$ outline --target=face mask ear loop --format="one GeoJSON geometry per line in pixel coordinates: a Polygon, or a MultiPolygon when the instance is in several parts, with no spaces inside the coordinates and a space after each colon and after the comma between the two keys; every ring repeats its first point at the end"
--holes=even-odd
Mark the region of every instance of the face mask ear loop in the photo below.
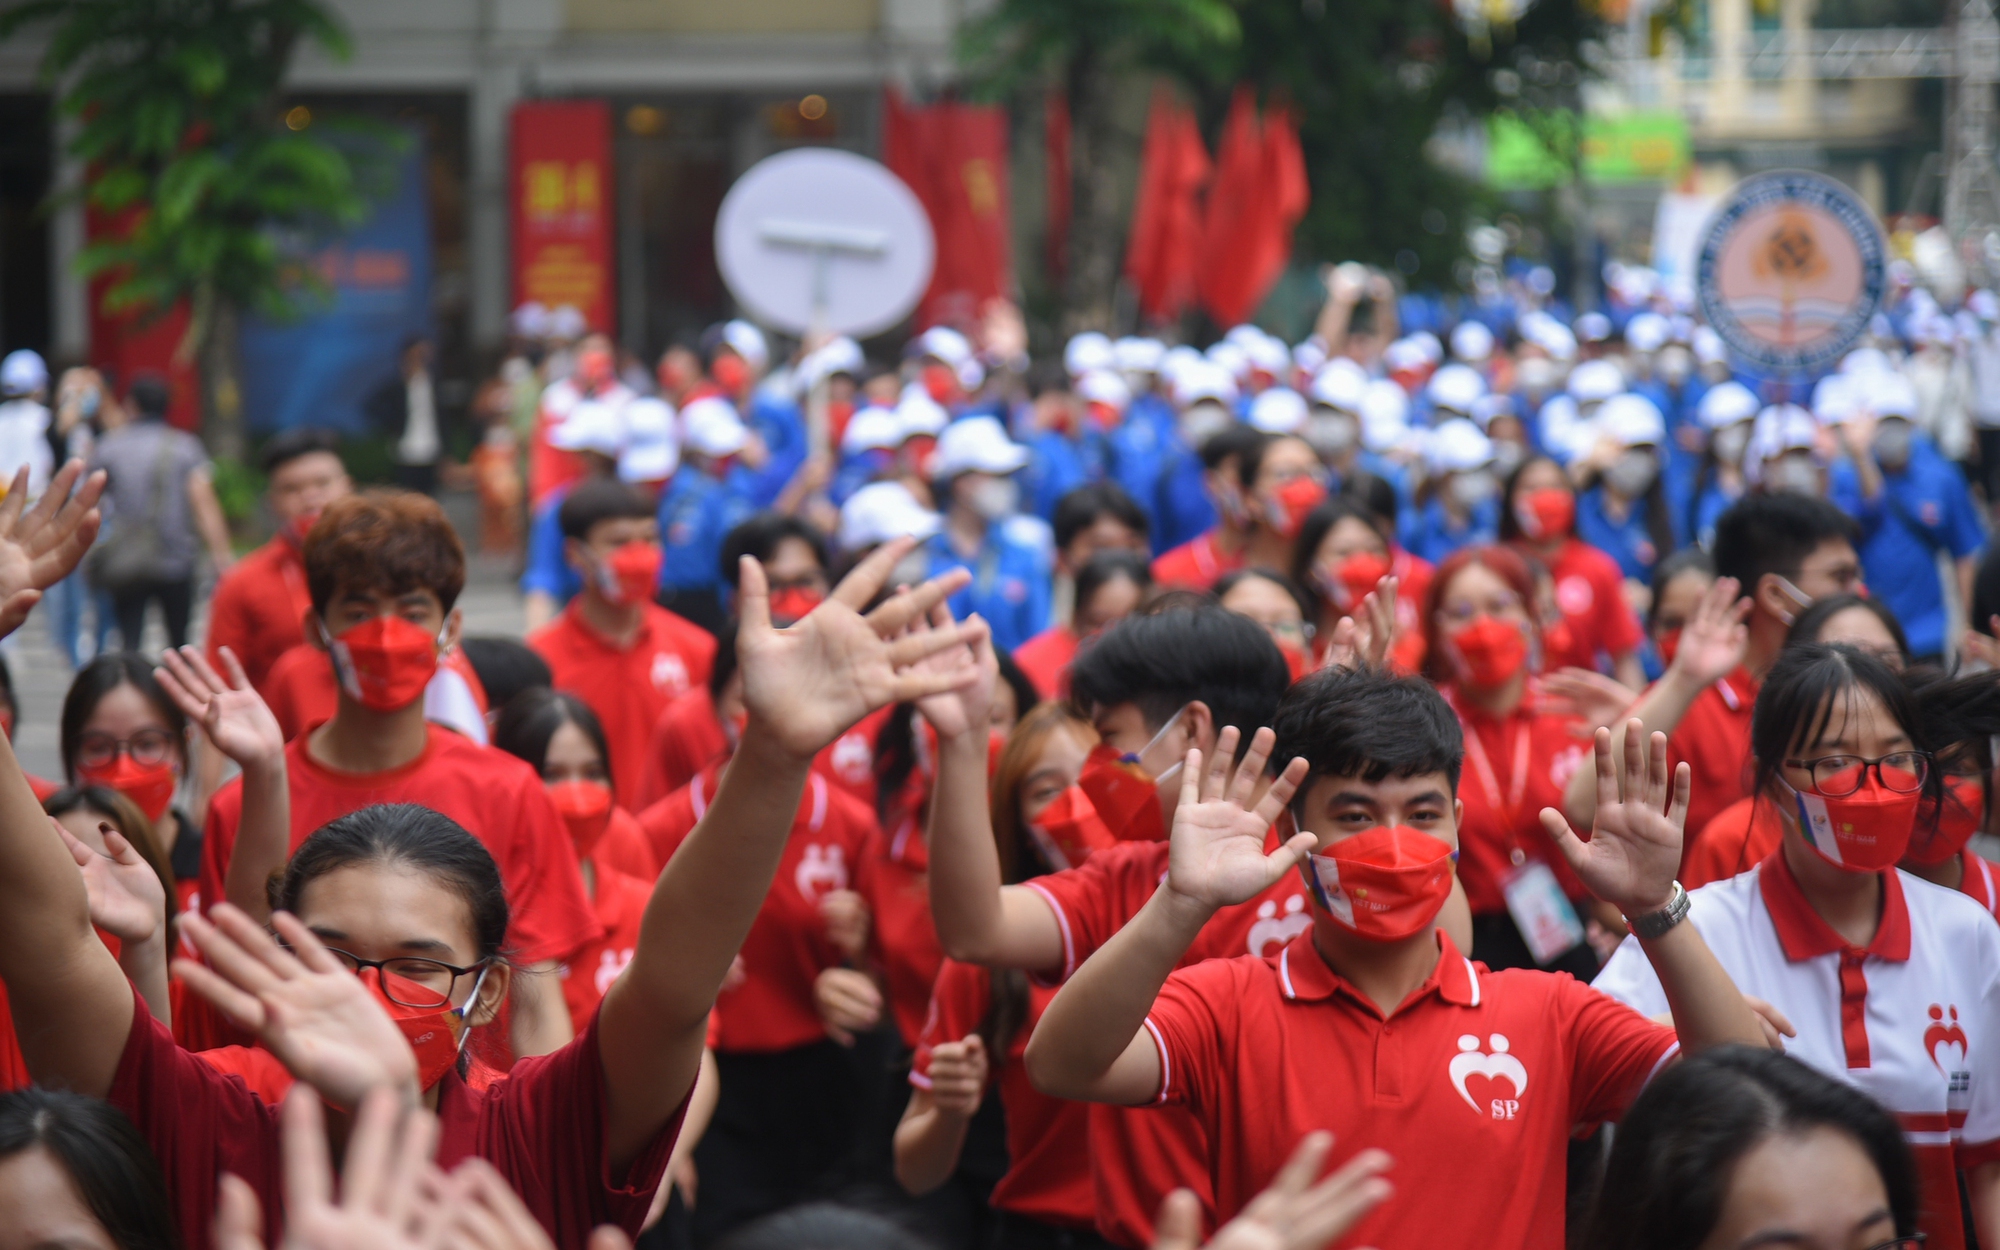
{"type": "Polygon", "coordinates": [[[459,1031],[456,1046],[456,1052],[462,1054],[468,1042],[471,1028],[470,1015],[478,1003],[485,978],[492,965],[489,961],[481,967],[466,1003],[460,1007],[454,1008],[466,1026],[459,1031]]]}
{"type": "Polygon", "coordinates": [[[1173,728],[1179,724],[1186,711],[1187,705],[1183,705],[1139,751],[1123,757],[1126,763],[1143,765],[1143,761],[1153,748],[1159,744],[1173,728]]]}

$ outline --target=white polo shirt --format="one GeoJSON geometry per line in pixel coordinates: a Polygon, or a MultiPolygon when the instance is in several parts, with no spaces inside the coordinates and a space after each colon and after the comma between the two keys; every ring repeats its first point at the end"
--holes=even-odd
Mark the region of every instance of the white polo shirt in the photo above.
{"type": "MultiPolygon", "coordinates": [[[[1866,950],[1852,948],[1807,902],[1780,849],[1754,869],[1693,891],[1690,918],[1741,991],[1769,1001],[1789,1018],[1799,1035],[1785,1043],[1790,1055],[1867,1093],[1896,1115],[1917,1158],[1923,1201],[1921,1224],[1932,1250],[1958,1250],[1965,1245],[1955,1173],[2000,1158],[2000,927],[1974,899],[1896,870],[1884,874],[1884,908],[1877,934],[1866,950]]],[[[1650,1016],[1670,1009],[1657,977],[1634,938],[1627,938],[1592,986],[1650,1016]]]]}

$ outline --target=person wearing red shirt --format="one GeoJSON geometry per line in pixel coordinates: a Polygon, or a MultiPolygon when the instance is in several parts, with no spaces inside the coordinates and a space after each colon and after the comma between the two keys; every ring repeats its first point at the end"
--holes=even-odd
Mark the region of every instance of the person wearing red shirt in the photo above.
{"type": "MultiPolygon", "coordinates": [[[[1462,732],[1468,776],[1459,791],[1457,878],[1464,886],[1473,916],[1473,958],[1495,969],[1540,967],[1568,972],[1586,982],[1597,970],[1596,956],[1583,939],[1592,901],[1543,829],[1539,812],[1560,802],[1565,786],[1587,759],[1590,729],[1581,719],[1546,702],[1534,687],[1532,666],[1543,639],[1534,611],[1533,577],[1524,559],[1507,547],[1464,547],[1439,565],[1424,612],[1427,633],[1426,672],[1456,712],[1462,732]]],[[[1600,915],[1600,923],[1615,925],[1615,915],[1600,915]]]]}
{"type": "Polygon", "coordinates": [[[1253,505],[1245,498],[1246,485],[1255,475],[1241,472],[1245,459],[1259,456],[1268,436],[1246,425],[1229,425],[1211,436],[1197,449],[1203,464],[1203,483],[1218,518],[1213,528],[1155,558],[1152,567],[1154,581],[1165,587],[1206,590],[1221,576],[1245,565],[1245,551],[1256,522],[1253,505]]]}
{"type": "Polygon", "coordinates": [[[510,1041],[516,1055],[548,1054],[573,1034],[553,975],[560,962],[600,936],[559,817],[534,772],[519,761],[426,721],[424,694],[438,668],[440,651],[454,648],[462,620],[454,605],[465,579],[464,555],[457,536],[434,500],[403,492],[369,492],[331,504],[309,536],[303,555],[314,606],[306,627],[337,675],[338,703],[333,718],[293,739],[285,752],[290,808],[289,830],[241,822],[245,794],[240,781],[229,782],[212,801],[203,849],[202,894],[205,903],[226,899],[255,916],[266,914],[264,883],[313,830],[342,815],[376,803],[420,802],[473,831],[497,861],[508,889],[513,955],[529,973],[515,990],[510,1041]]]}
{"type": "Polygon", "coordinates": [[[1057,501],[1051,520],[1056,546],[1053,616],[1060,622],[1014,648],[1012,656],[1044,699],[1059,697],[1067,690],[1064,675],[1080,641],[1137,608],[1151,587],[1151,576],[1129,574],[1130,562],[1118,562],[1120,582],[1129,580],[1136,592],[1107,581],[1102,570],[1092,581],[1098,592],[1111,601],[1093,606],[1082,584],[1084,571],[1098,556],[1116,552],[1136,556],[1142,569],[1148,563],[1150,522],[1146,512],[1119,484],[1107,481],[1090,483],[1067,492],[1057,501]]]}
{"type": "Polygon", "coordinates": [[[1307,594],[1314,612],[1313,665],[1317,668],[1333,645],[1339,621],[1358,612],[1364,599],[1387,577],[1397,578],[1395,620],[1398,631],[1389,658],[1400,671],[1417,672],[1423,664],[1425,637],[1420,618],[1432,571],[1429,563],[1394,546],[1382,519],[1358,501],[1338,497],[1328,499],[1313,510],[1302,527],[1290,569],[1293,582],[1307,594]]]}
{"type": "Polygon", "coordinates": [[[1081,645],[1141,607],[1154,590],[1151,569],[1142,554],[1120,550],[1105,550],[1093,556],[1076,571],[1073,583],[1074,610],[1067,622],[1054,626],[1019,646],[1011,656],[1042,699],[1062,698],[1068,694],[1068,671],[1081,645]]]}
{"type": "Polygon", "coordinates": [[[584,476],[585,468],[578,454],[553,446],[548,435],[582,403],[598,403],[620,410],[634,398],[634,393],[617,378],[615,350],[608,336],[592,332],[578,342],[571,374],[550,384],[542,393],[529,446],[529,508],[537,512],[554,491],[584,476]]]}
{"type": "MultiPolygon", "coordinates": [[[[269,669],[263,694],[287,741],[332,718],[339,705],[339,686],[323,647],[306,642],[284,653],[269,669]]],[[[439,657],[437,671],[424,692],[425,717],[483,745],[487,743],[486,717],[489,705],[484,686],[461,646],[439,657]]]]}
{"type": "Polygon", "coordinates": [[[1637,617],[1626,600],[1622,572],[1608,554],[1577,539],[1575,532],[1576,494],[1567,476],[1552,458],[1536,455],[1525,460],[1506,481],[1498,529],[1501,541],[1540,562],[1553,580],[1555,602],[1566,628],[1561,649],[1550,644],[1544,659],[1545,672],[1568,666],[1609,673],[1632,690],[1643,689],[1646,677],[1637,652],[1644,637],[1637,617]]]}
{"type": "MultiPolygon", "coordinates": [[[[910,543],[901,542],[862,565],[819,613],[788,631],[771,629],[762,584],[747,574],[742,645],[749,718],[738,757],[747,762],[736,783],[725,782],[654,888],[635,955],[584,1034],[548,1056],[525,1059],[481,1090],[464,1079],[464,1035],[498,1015],[516,970],[502,955],[508,936],[508,890],[481,843],[443,815],[413,804],[370,807],[319,829],[285,868],[272,921],[285,946],[230,905],[185,921],[208,966],[183,961],[178,973],[333,1106],[351,1109],[378,1088],[438,1112],[440,1166],[479,1154],[516,1188],[557,1250],[582,1250],[595,1225],[611,1222],[634,1234],[649,1207],[697,1070],[714,998],[770,886],[815,754],[869,710],[965,682],[964,664],[923,664],[932,655],[984,638],[979,623],[904,638],[904,628],[964,582],[960,572],[859,615],[910,543]]],[[[205,1244],[223,1171],[238,1175],[262,1201],[267,1245],[277,1233],[279,1165],[275,1112],[247,1088],[180,1049],[144,1009],[90,926],[79,867],[39,814],[8,748],[0,747],[0,979],[23,1018],[36,1023],[20,1040],[32,1076],[113,1103],[134,1123],[161,1163],[182,1242],[205,1244]]],[[[24,575],[29,559],[0,558],[0,605],[69,571],[88,543],[78,543],[43,576],[24,575]]],[[[0,503],[0,533],[14,533],[6,505],[0,503]]]]}
{"type": "Polygon", "coordinates": [[[567,560],[584,587],[554,621],[528,636],[528,644],[549,663],[555,687],[578,695],[595,712],[606,733],[620,805],[638,807],[653,727],[671,701],[707,680],[717,648],[714,636],[653,602],[662,557],[653,505],[636,489],[613,479],[593,478],[579,483],[563,500],[559,512],[567,560]]]}
{"type": "MultiPolygon", "coordinates": [[[[1861,582],[1861,565],[1853,544],[1858,532],[1854,521],[1826,500],[1788,493],[1747,495],[1718,519],[1712,551],[1718,579],[1683,632],[1673,664],[1629,713],[1652,731],[1668,733],[1671,757],[1691,764],[1694,786],[1686,823],[1693,842],[1721,810],[1750,794],[1750,721],[1763,676],[1776,660],[1796,617],[1821,597],[1853,591],[1861,582]]],[[[1594,794],[1586,776],[1571,779],[1562,808],[1575,827],[1587,827],[1593,817],[1594,794]]],[[[1614,725],[1614,748],[1622,743],[1623,731],[1614,725]]]]}
{"type": "Polygon", "coordinates": [[[1049,1005],[1027,1048],[1028,1074],[1045,1093],[1126,1105],[1177,1104],[1194,1113],[1208,1136],[1217,1218],[1232,1218],[1270,1181],[1307,1130],[1331,1129],[1336,1161],[1374,1147],[1401,1161],[1460,1159],[1446,1202],[1432,1185],[1403,1184],[1349,1235],[1357,1244],[1410,1245],[1556,1246],[1563,1242],[1567,1147],[1574,1125],[1617,1119],[1660,1065],[1685,1050],[1764,1041],[1759,1022],[1685,916],[1684,895],[1674,880],[1687,781],[1670,781],[1662,737],[1614,771],[1606,734],[1597,739],[1597,773],[1611,790],[1587,844],[1551,813],[1547,828],[1578,877],[1650,935],[1644,947],[1672,997],[1675,1029],[1666,1028],[1562,975],[1532,970],[1489,971],[1465,957],[1436,920],[1449,895],[1460,806],[1453,799],[1464,752],[1456,717],[1437,690],[1419,679],[1335,668],[1298,682],[1231,775],[1232,729],[1207,754],[1188,752],[1167,880],[1123,932],[1089,959],[1049,1005]],[[1314,898],[1310,925],[1273,958],[1246,956],[1177,968],[1184,952],[1215,913],[1291,876],[1303,876],[1314,898]],[[1290,838],[1268,853],[1267,831],[1280,818],[1290,838]],[[1265,788],[1274,743],[1288,763],[1265,788]]]}

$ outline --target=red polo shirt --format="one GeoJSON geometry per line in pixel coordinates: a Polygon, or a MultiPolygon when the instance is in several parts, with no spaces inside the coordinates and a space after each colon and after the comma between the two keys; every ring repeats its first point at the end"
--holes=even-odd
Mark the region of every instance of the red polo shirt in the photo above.
{"type": "Polygon", "coordinates": [[[705,765],[729,752],[729,743],[721,725],[712,696],[705,683],[699,683],[666,706],[653,726],[641,802],[647,806],[686,785],[705,765]]]}
{"type": "Polygon", "coordinates": [[[1056,625],[1026,641],[1012,653],[1012,658],[1034,686],[1039,696],[1045,700],[1065,697],[1068,686],[1068,671],[1078,651],[1079,640],[1067,625],[1056,625]]]}
{"type": "MultiPolygon", "coordinates": [[[[989,1054],[989,1089],[997,1085],[1003,1108],[1010,1166],[987,1200],[994,1208],[1060,1227],[1093,1230],[1095,1217],[1088,1138],[1088,1104],[1053,1098],[1036,1090],[1027,1076],[1024,1059],[1027,1043],[1056,989],[1031,983],[1027,988],[1027,1013],[1000,1055],[989,1054]]],[[[982,1031],[992,1007],[991,973],[985,967],[946,960],[939,974],[912,1064],[910,1084],[930,1089],[929,1068],[933,1046],[959,1040],[982,1031]]]]}
{"type": "Polygon", "coordinates": [[[1179,546],[1164,552],[1153,561],[1151,568],[1154,581],[1164,588],[1187,588],[1209,591],[1221,577],[1243,567],[1243,554],[1224,552],[1216,541],[1217,531],[1212,529],[1179,546]]]}
{"type": "Polygon", "coordinates": [[[1624,598],[1622,576],[1616,563],[1607,554],[1574,538],[1565,542],[1550,565],[1556,600],[1568,628],[1569,648],[1559,653],[1551,652],[1544,661],[1549,669],[1568,665],[1597,670],[1599,653],[1613,658],[1636,650],[1644,638],[1639,621],[1624,598]]]}
{"type": "Polygon", "coordinates": [[[227,644],[242,664],[252,685],[262,693],[271,667],[285,652],[304,642],[303,619],[312,607],[299,550],[281,535],[248,554],[219,579],[211,599],[206,650],[218,673],[226,673],[219,659],[219,648],[227,644]]]}
{"type": "Polygon", "coordinates": [[[705,683],[713,666],[716,644],[712,635],[666,609],[644,604],[642,623],[630,644],[622,647],[601,635],[584,622],[579,603],[573,602],[554,621],[529,636],[526,643],[549,663],[555,688],[578,695],[597,714],[606,735],[616,796],[620,804],[635,809],[642,803],[652,730],[670,703],[689,690],[705,683]]]}
{"type": "Polygon", "coordinates": [[[1714,881],[1724,880],[1749,870],[1775,851],[1782,839],[1780,816],[1769,797],[1745,796],[1723,808],[1697,833],[1691,822],[1688,826],[1689,836],[1684,850],[1680,879],[1689,891],[1714,881]]]}
{"type": "MultiPolygon", "coordinates": [[[[818,972],[842,963],[842,955],[828,939],[818,902],[827,892],[851,887],[853,873],[875,822],[871,811],[816,773],[811,773],[774,881],[740,951],[745,980],[720,992],[715,1009],[717,1049],[736,1052],[777,1052],[825,1040],[826,1034],[812,992],[818,972]]],[[[691,783],[638,815],[659,863],[666,865],[705,812],[724,768],[719,761],[706,767],[691,783]]]]}
{"type": "Polygon", "coordinates": [[[1439,961],[1427,981],[1386,1017],[1323,961],[1308,929],[1275,957],[1214,960],[1172,973],[1145,1022],[1162,1058],[1161,1102],[1186,1106],[1206,1129],[1219,1221],[1234,1217],[1270,1182],[1305,1133],[1324,1128],[1336,1134],[1332,1167],[1373,1146],[1394,1158],[1396,1191],[1337,1245],[1445,1246],[1465,1244],[1470,1229],[1484,1248],[1563,1246],[1567,1151],[1573,1125],[1618,1119],[1656,1069],[1678,1049],[1674,1033],[1565,975],[1518,969],[1493,973],[1463,957],[1441,931],[1439,961]],[[1448,1201],[1435,1183],[1449,1160],[1448,1201]]]}
{"type": "Polygon", "coordinates": [[[1685,826],[1689,830],[1703,830],[1722,810],[1750,793],[1752,782],[1750,735],[1752,711],[1761,683],[1741,666],[1700,693],[1668,740],[1670,770],[1683,760],[1690,764],[1692,788],[1685,826]]]}
{"type": "Polygon", "coordinates": [[[1570,899],[1581,898],[1586,892],[1543,828],[1538,814],[1545,807],[1561,808],[1564,788],[1578,768],[1586,766],[1592,750],[1591,730],[1580,718],[1539,710],[1532,692],[1509,717],[1495,718],[1459,698],[1451,697],[1465,735],[1466,755],[1457,792],[1464,811],[1459,826],[1460,852],[1457,871],[1474,915],[1505,914],[1507,909],[1502,882],[1530,860],[1546,863],[1570,899]]]}
{"type": "Polygon", "coordinates": [[[906,822],[894,837],[872,827],[862,852],[854,886],[870,909],[869,956],[886,981],[888,1004],[906,1046],[917,1046],[944,956],[932,919],[928,889],[928,855],[921,829],[916,822],[906,822]]]}
{"type": "Polygon", "coordinates": [[[564,997],[576,1034],[581,1035],[594,1015],[606,991],[634,957],[643,915],[652,893],[652,879],[632,876],[597,864],[597,891],[590,902],[604,935],[585,946],[559,967],[564,997]]]}
{"type": "Polygon", "coordinates": [[[606,831],[593,851],[591,859],[599,867],[651,882],[657,878],[660,866],[654,862],[652,845],[634,815],[622,807],[614,807],[606,831]]]}

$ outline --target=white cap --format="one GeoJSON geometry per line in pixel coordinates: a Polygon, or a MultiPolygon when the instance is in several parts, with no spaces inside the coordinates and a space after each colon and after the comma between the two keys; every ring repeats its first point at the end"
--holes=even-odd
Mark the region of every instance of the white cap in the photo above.
{"type": "Polygon", "coordinates": [[[1252,400],[1248,417],[1249,425],[1268,433],[1285,434],[1294,433],[1304,425],[1307,417],[1306,399],[1287,387],[1273,386],[1261,392],[1252,400]]]}
{"type": "Polygon", "coordinates": [[[1666,318],[1654,312],[1647,311],[1634,314],[1628,321],[1625,328],[1625,340],[1633,350],[1650,355],[1664,346],[1671,336],[1671,327],[1666,318]]]}
{"type": "Polygon", "coordinates": [[[695,400],[687,405],[681,412],[684,446],[688,450],[712,457],[735,454],[747,444],[749,433],[733,406],[719,397],[712,396],[695,400]]]}
{"type": "Polygon", "coordinates": [[[510,315],[509,321],[510,331],[516,336],[530,338],[543,338],[549,333],[550,321],[550,311],[538,301],[528,301],[516,308],[510,315]]]}
{"type": "Polygon", "coordinates": [[[1698,362],[1705,364],[1726,363],[1728,358],[1726,347],[1718,332],[1706,324],[1700,324],[1693,329],[1691,337],[1691,345],[1698,362]]]}
{"type": "Polygon", "coordinates": [[[46,363],[38,353],[29,349],[16,349],[0,361],[0,391],[13,394],[28,394],[46,389],[49,375],[46,363]]]}
{"type": "Polygon", "coordinates": [[[905,387],[896,407],[895,414],[898,424],[898,442],[919,435],[939,435],[949,423],[950,415],[920,384],[912,383],[905,387]]]}
{"type": "Polygon", "coordinates": [[[1291,350],[1279,339],[1259,332],[1256,338],[1246,340],[1242,346],[1253,368],[1278,378],[1284,377],[1291,362],[1291,350]]]}
{"type": "Polygon", "coordinates": [[[1606,400],[1625,389],[1625,381],[1622,373],[1615,364],[1607,360],[1591,360],[1579,364],[1569,375],[1566,386],[1568,394],[1580,403],[1606,400]]]}
{"type": "Polygon", "coordinates": [[[972,416],[951,424],[940,435],[935,451],[931,474],[936,479],[944,481],[968,470],[996,474],[1010,474],[1024,467],[1030,458],[1028,450],[1011,441],[999,421],[992,416],[972,416]]]}
{"type": "Polygon", "coordinates": [[[1788,403],[1766,407],[1758,416],[1746,454],[1746,465],[1759,464],[1764,460],[1795,450],[1815,450],[1817,445],[1817,424],[1812,415],[1799,406],[1788,403]]]}
{"type": "Polygon", "coordinates": [[[1974,290],[1967,298],[1966,307],[1977,318],[1987,321],[2000,320],[2000,299],[1989,289],[1982,288],[1974,290]]]}
{"type": "Polygon", "coordinates": [[[858,375],[865,366],[865,357],[858,343],[850,337],[840,336],[830,340],[803,358],[794,372],[795,389],[802,394],[809,391],[822,380],[837,374],[858,375]]]}
{"type": "Polygon", "coordinates": [[[1897,417],[1912,421],[1916,419],[1919,402],[1914,385],[1903,375],[1893,372],[1884,372],[1865,379],[1865,402],[1878,418],[1897,417]]]}
{"type": "Polygon", "coordinates": [[[891,480],[863,485],[841,507],[837,533],[838,544],[844,550],[852,552],[902,537],[928,538],[941,528],[941,520],[937,513],[923,507],[903,484],[891,480]]]}
{"type": "Polygon", "coordinates": [[[1520,417],[1511,397],[1505,394],[1489,392],[1473,402],[1469,415],[1482,430],[1489,430],[1492,420],[1500,416],[1520,417]]]}
{"type": "Polygon", "coordinates": [[[1591,311],[1578,316],[1573,324],[1574,335],[1581,342],[1602,342],[1610,338],[1613,328],[1609,317],[1600,312],[1591,311]]]}
{"type": "Polygon", "coordinates": [[[1491,462],[1493,458],[1492,441],[1467,418],[1451,418],[1431,430],[1424,452],[1426,466],[1432,474],[1440,475],[1451,472],[1477,469],[1491,462]]]}
{"type": "Polygon", "coordinates": [[[1566,362],[1574,359],[1577,352],[1577,342],[1574,334],[1547,312],[1533,309],[1519,319],[1519,332],[1524,340],[1539,347],[1556,360],[1566,362]]]}
{"type": "Polygon", "coordinates": [[[1293,365],[1300,373],[1308,377],[1316,373],[1327,361],[1328,355],[1322,343],[1316,338],[1310,338],[1293,346],[1291,353],[1293,365]]]}
{"type": "Polygon", "coordinates": [[[1167,351],[1165,345],[1156,338],[1128,336],[1117,340],[1113,346],[1113,357],[1118,369],[1131,373],[1159,373],[1167,351]]]}
{"type": "Polygon", "coordinates": [[[1423,368],[1430,362],[1430,358],[1423,346],[1411,336],[1394,340],[1386,347],[1382,358],[1384,367],[1391,373],[1408,371],[1423,368]]]}
{"type": "Polygon", "coordinates": [[[1358,413],[1369,382],[1366,372],[1358,363],[1347,357],[1337,357],[1330,360],[1318,371],[1309,388],[1310,398],[1315,402],[1346,411],[1358,413]]]}
{"type": "Polygon", "coordinates": [[[955,369],[973,358],[974,352],[971,343],[963,334],[947,326],[937,325],[926,330],[914,341],[912,354],[931,357],[951,366],[955,369]]]}
{"type": "Polygon", "coordinates": [[[1434,407],[1442,411],[1469,414],[1473,405],[1487,390],[1484,379],[1472,368],[1462,363],[1442,366],[1428,381],[1426,392],[1434,407]]]}
{"type": "Polygon", "coordinates": [[[968,393],[976,392],[984,380],[986,375],[984,367],[977,358],[967,358],[956,367],[956,374],[961,388],[968,393]]]}
{"type": "Polygon", "coordinates": [[[1368,381],[1360,403],[1363,445],[1372,452],[1385,452],[1400,446],[1411,433],[1407,423],[1409,398],[1400,385],[1386,379],[1368,381]]]}
{"type": "Polygon", "coordinates": [[[1248,351],[1251,344],[1267,336],[1265,331],[1251,323],[1238,323],[1224,333],[1223,340],[1248,351]]]}
{"type": "Polygon", "coordinates": [[[1250,361],[1249,356],[1239,344],[1225,339],[1212,344],[1206,352],[1208,360],[1225,370],[1232,379],[1241,379],[1248,375],[1250,361]]]}
{"type": "Polygon", "coordinates": [[[1525,282],[1528,289],[1534,294],[1545,297],[1551,294],[1555,288],[1555,277],[1553,269],[1546,265],[1536,265],[1529,270],[1525,282]]]}
{"type": "Polygon", "coordinates": [[[1227,369],[1210,361],[1202,360],[1182,367],[1174,386],[1174,397],[1177,404],[1184,408],[1200,400],[1211,400],[1227,405],[1234,405],[1240,391],[1227,369]]]}
{"type": "Polygon", "coordinates": [[[589,326],[581,311],[572,305],[564,304],[556,307],[549,313],[548,332],[550,337],[561,340],[574,340],[582,338],[588,331],[589,326]]]}
{"type": "Polygon", "coordinates": [[[1838,370],[1840,374],[1851,375],[1893,372],[1894,367],[1886,353],[1877,348],[1863,347],[1849,352],[1842,358],[1838,370]]]}
{"type": "Polygon", "coordinates": [[[1451,332],[1450,343],[1452,355],[1458,359],[1470,363],[1482,363],[1491,356],[1495,343],[1493,333],[1484,323],[1474,320],[1467,320],[1458,324],[1451,332]]]}
{"type": "Polygon", "coordinates": [[[573,452],[588,451],[611,457],[620,457],[626,447],[627,433],[623,405],[585,398],[579,400],[548,434],[548,443],[556,449],[573,452]]]}
{"type": "Polygon", "coordinates": [[[1115,352],[1109,337],[1097,331],[1085,331],[1073,336],[1065,346],[1064,355],[1065,369],[1073,378],[1095,369],[1111,368],[1116,366],[1115,352]]]}
{"type": "Polygon", "coordinates": [[[1596,416],[1597,427],[1601,435],[1624,446],[1657,445],[1664,441],[1666,434],[1664,421],[1657,407],[1649,400],[1637,394],[1627,393],[1614,396],[1606,400],[1596,416]]]}
{"type": "Polygon", "coordinates": [[[756,370],[762,371],[769,363],[769,351],[767,342],[762,332],[750,322],[736,318],[724,324],[721,333],[721,341],[756,370]]]}
{"type": "Polygon", "coordinates": [[[1181,373],[1191,367],[1204,367],[1210,362],[1198,349],[1186,344],[1178,344],[1166,350],[1159,369],[1160,376],[1169,383],[1170,388],[1177,383],[1181,373]]]}
{"type": "Polygon", "coordinates": [[[658,482],[672,476],[679,464],[679,451],[675,412],[666,402],[654,397],[639,397],[627,403],[623,413],[626,429],[625,447],[618,460],[618,476],[629,482],[658,482]]]}
{"type": "Polygon", "coordinates": [[[842,454],[851,455],[874,450],[891,450],[899,445],[903,437],[901,423],[895,411],[878,405],[870,405],[854,412],[848,421],[843,432],[840,447],[842,454]]]}
{"type": "Polygon", "coordinates": [[[1856,416],[1860,409],[1863,397],[1855,376],[1836,372],[1823,378],[1814,386],[1811,398],[1813,415],[1824,425],[1839,425],[1856,416]]]}
{"type": "Polygon", "coordinates": [[[1131,402],[1130,388],[1121,374],[1110,370],[1094,370],[1083,375],[1076,383],[1076,394],[1087,402],[1105,404],[1122,412],[1131,402]]]}
{"type": "Polygon", "coordinates": [[[1753,419],[1758,413],[1760,406],[1758,399],[1748,388],[1734,381],[1726,381],[1711,388],[1703,396],[1697,408],[1697,418],[1705,429],[1713,430],[1753,419]]]}

